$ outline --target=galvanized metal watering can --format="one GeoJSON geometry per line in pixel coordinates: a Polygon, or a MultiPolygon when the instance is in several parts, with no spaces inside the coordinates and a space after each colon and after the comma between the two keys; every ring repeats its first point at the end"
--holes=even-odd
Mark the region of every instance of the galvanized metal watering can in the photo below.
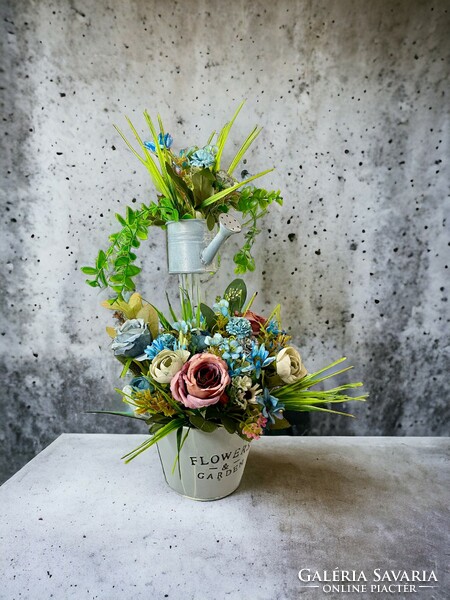
{"type": "Polygon", "coordinates": [[[235,218],[227,214],[222,214],[219,218],[219,230],[214,237],[207,227],[206,220],[202,219],[190,219],[178,221],[171,221],[167,223],[167,241],[168,271],[172,274],[184,274],[214,272],[218,269],[214,260],[223,243],[232,235],[241,232],[241,226],[235,218]]]}

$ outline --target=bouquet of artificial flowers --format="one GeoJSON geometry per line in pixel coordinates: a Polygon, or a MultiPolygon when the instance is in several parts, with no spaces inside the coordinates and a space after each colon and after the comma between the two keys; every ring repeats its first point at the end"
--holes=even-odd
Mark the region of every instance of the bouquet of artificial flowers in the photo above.
{"type": "Polygon", "coordinates": [[[169,222],[200,218],[205,219],[209,229],[213,230],[218,223],[220,215],[233,211],[241,216],[245,232],[244,243],[234,257],[236,274],[241,274],[256,269],[252,249],[256,237],[260,232],[257,222],[265,215],[272,202],[283,204],[279,191],[269,191],[249,185],[256,179],[274,170],[270,169],[251,176],[245,168],[242,172],[240,181],[236,176],[235,171],[249,148],[261,132],[262,128],[255,126],[243,142],[227,167],[223,166],[223,152],[232,127],[244,103],[242,101],[229,122],[225,124],[219,133],[212,132],[204,145],[195,145],[175,151],[172,136],[166,132],[158,115],[159,132],[146,110],[144,115],[151,139],[144,140],[128,118],[127,120],[139,150],[133,146],[120,129],[116,128],[132,152],[148,171],[156,191],[156,199],[135,209],[127,205],[125,215],[115,214],[122,228],[109,236],[110,246],[105,250],[99,251],[94,265],[82,267],[82,271],[91,278],[86,281],[92,287],[110,287],[119,299],[135,290],[134,277],[142,271],[135,263],[137,257],[136,252],[142,240],[147,239],[150,226],[165,228],[169,222]]]}
{"type": "Polygon", "coordinates": [[[181,317],[177,316],[169,302],[169,317],[135,293],[127,300],[106,301],[103,306],[113,310],[118,323],[115,328],[108,328],[114,353],[123,365],[122,377],[131,371],[133,378],[120,392],[124,401],[130,408],[130,412],[100,411],[143,420],[153,437],[124,457],[130,460],[172,432],[181,430],[185,426],[211,432],[220,426],[248,441],[258,438],[272,428],[286,428],[290,426],[283,411],[318,411],[346,414],[329,408],[328,404],[365,399],[366,395],[353,397],[346,395],[346,390],[359,387],[362,383],[349,383],[324,391],[313,389],[321,382],[352,367],[324,374],[345,359],[341,359],[314,373],[308,373],[299,352],[291,343],[291,338],[281,325],[279,305],[267,318],[250,311],[255,295],[248,302],[245,283],[239,279],[233,281],[211,307],[201,303],[196,308],[185,291],[181,290],[181,317]]]}

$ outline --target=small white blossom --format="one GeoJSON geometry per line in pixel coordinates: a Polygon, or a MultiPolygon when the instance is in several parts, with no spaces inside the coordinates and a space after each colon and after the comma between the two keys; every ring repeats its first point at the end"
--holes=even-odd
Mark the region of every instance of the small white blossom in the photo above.
{"type": "Polygon", "coordinates": [[[190,354],[187,350],[167,350],[163,350],[156,355],[151,364],[149,369],[149,373],[152,379],[159,383],[164,384],[170,383],[175,374],[179,372],[188,359],[190,354]]]}
{"type": "Polygon", "coordinates": [[[233,386],[237,388],[236,399],[237,402],[244,410],[247,406],[247,404],[257,404],[256,398],[262,393],[262,389],[260,387],[257,383],[252,386],[252,379],[247,376],[238,376],[233,381],[233,386]]]}
{"type": "Polygon", "coordinates": [[[283,382],[289,384],[303,378],[308,373],[302,362],[301,357],[297,350],[292,347],[285,347],[277,355],[275,364],[277,373],[283,382]]]}

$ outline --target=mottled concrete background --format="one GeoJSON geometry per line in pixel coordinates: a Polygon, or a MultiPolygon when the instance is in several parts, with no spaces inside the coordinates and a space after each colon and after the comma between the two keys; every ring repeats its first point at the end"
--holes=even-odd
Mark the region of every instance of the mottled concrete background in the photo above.
{"type": "MultiPolygon", "coordinates": [[[[246,281],[251,291],[261,290],[255,308],[266,313],[276,302],[283,302],[283,314],[310,370],[346,354],[356,366],[352,376],[365,381],[371,402],[353,407],[358,419],[312,417],[311,434],[374,435],[444,435],[448,433],[448,224],[448,112],[449,26],[448,1],[407,1],[219,1],[21,0],[2,2],[2,219],[2,366],[0,479],[7,477],[62,432],[118,432],[143,431],[127,421],[84,414],[85,409],[121,406],[113,387],[118,384],[118,365],[109,353],[105,328],[110,316],[99,304],[104,297],[85,285],[78,267],[90,262],[116,226],[113,215],[128,202],[148,201],[155,196],[149,178],[112,128],[128,115],[143,130],[142,110],[159,111],[178,148],[206,141],[211,130],[221,127],[244,96],[248,101],[231,138],[228,156],[256,122],[265,127],[244,168],[253,173],[276,164],[277,170],[265,178],[264,186],[282,189],[286,203],[271,212],[257,246],[258,268],[246,281]]],[[[164,290],[176,294],[176,278],[166,275],[164,234],[156,229],[141,252],[144,269],[139,288],[155,303],[165,305],[164,290]]],[[[230,279],[237,240],[227,246],[219,276],[206,284],[211,298],[230,279]]]]}

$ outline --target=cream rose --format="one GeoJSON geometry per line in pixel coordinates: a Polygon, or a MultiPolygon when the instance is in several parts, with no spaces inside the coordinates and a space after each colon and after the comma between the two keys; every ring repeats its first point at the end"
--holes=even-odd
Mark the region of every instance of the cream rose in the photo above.
{"type": "Polygon", "coordinates": [[[159,383],[164,384],[170,383],[172,379],[182,368],[188,359],[190,354],[187,350],[175,350],[165,349],[158,353],[152,361],[149,370],[149,374],[153,380],[159,383]]]}
{"type": "Polygon", "coordinates": [[[303,378],[308,373],[302,362],[299,352],[294,347],[286,347],[280,351],[277,355],[275,364],[277,373],[283,382],[289,384],[303,378]]]}

